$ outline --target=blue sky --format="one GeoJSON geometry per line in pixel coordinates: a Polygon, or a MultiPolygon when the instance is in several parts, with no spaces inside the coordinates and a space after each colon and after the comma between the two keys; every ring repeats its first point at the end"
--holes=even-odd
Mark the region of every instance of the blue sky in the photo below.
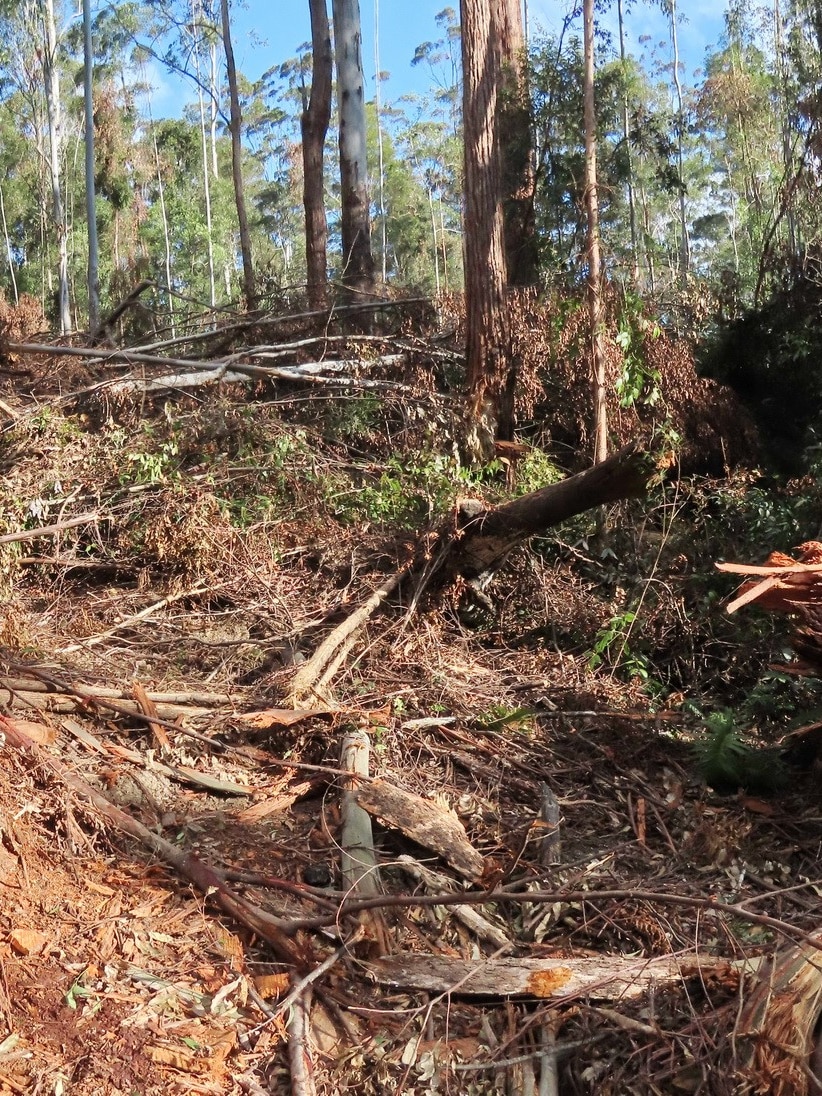
{"type": "MultiPolygon", "coordinates": [[[[234,46],[238,68],[250,79],[258,78],[265,70],[294,56],[299,46],[311,39],[307,0],[236,0],[232,5],[234,46]]],[[[377,0],[380,30],[379,61],[381,70],[391,75],[381,92],[384,101],[392,101],[409,92],[426,92],[432,83],[431,73],[424,64],[414,67],[411,63],[417,45],[441,37],[435,16],[449,5],[443,0],[377,0]]],[[[715,44],[722,30],[721,7],[713,0],[680,0],[682,18],[679,24],[680,47],[684,65],[684,83],[692,83],[695,71],[701,67],[707,47],[715,44]]],[[[634,3],[626,18],[630,51],[638,52],[640,36],[648,35],[652,43],[660,43],[660,58],[668,60],[667,22],[657,4],[634,3]]],[[[363,35],[363,59],[369,99],[374,93],[376,68],[374,46],[375,0],[360,0],[363,35]]],[[[150,77],[154,83],[153,108],[156,115],[178,112],[181,105],[179,84],[155,68],[150,77]]],[[[557,0],[529,0],[529,18],[532,32],[542,27],[555,30],[560,24],[567,5],[557,0]]],[[[614,12],[600,18],[604,27],[616,25],[614,12]]],[[[458,10],[458,0],[451,5],[458,10]]]]}

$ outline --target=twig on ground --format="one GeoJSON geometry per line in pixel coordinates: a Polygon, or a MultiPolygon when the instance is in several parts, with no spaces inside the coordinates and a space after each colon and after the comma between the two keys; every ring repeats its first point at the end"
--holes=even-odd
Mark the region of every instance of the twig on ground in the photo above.
{"type": "Polygon", "coordinates": [[[228,581],[209,585],[200,583],[188,590],[166,596],[125,619],[103,632],[56,650],[57,654],[69,654],[95,645],[113,636],[118,632],[148,618],[157,612],[171,604],[189,598],[198,597],[227,587],[228,581]]]}
{"type": "Polygon", "coordinates": [[[286,1027],[288,1038],[288,1053],[290,1068],[292,1096],[316,1096],[316,1088],[314,1080],[314,1068],[309,1039],[310,1027],[309,1019],[312,993],[309,987],[303,996],[294,1001],[291,1010],[286,1027]]]}

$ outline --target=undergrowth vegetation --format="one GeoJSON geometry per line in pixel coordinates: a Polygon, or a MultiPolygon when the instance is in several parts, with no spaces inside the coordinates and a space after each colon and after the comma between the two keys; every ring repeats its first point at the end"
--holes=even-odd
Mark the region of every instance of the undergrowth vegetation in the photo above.
{"type": "MultiPolygon", "coordinates": [[[[100,393],[36,405],[5,428],[0,533],[38,528],[86,513],[90,520],[61,528],[51,564],[44,543],[0,543],[0,582],[4,596],[61,572],[60,582],[93,595],[100,582],[115,574],[161,592],[220,588],[235,561],[264,558],[288,572],[346,593],[374,560],[402,561],[422,536],[451,519],[461,499],[478,498],[486,506],[538,489],[583,466],[591,412],[581,312],[575,302],[558,297],[541,302],[526,296],[519,302],[522,366],[519,412],[524,453],[471,468],[461,458],[453,387],[461,381],[459,357],[411,367],[443,391],[419,398],[371,393],[276,395],[264,389],[117,402],[100,393]]],[[[604,522],[595,514],[585,513],[516,550],[494,583],[494,608],[438,603],[445,624],[482,648],[527,651],[535,658],[558,658],[575,667],[578,685],[621,709],[682,712],[720,784],[734,764],[741,783],[748,779],[741,744],[767,743],[814,712],[821,701],[815,684],[768,668],[786,660],[780,624],[753,611],[730,618],[723,609],[733,585],[713,567],[718,559],[755,560],[818,536],[822,498],[812,461],[801,479],[785,481],[759,470],[755,430],[729,392],[696,376],[690,351],[648,319],[634,299],[616,297],[610,302],[608,351],[612,381],[610,413],[614,445],[641,432],[674,456],[674,473],[647,499],[611,507],[604,522]]],[[[38,642],[22,630],[4,639],[24,649],[38,642]]],[[[263,641],[257,662],[268,665],[263,641]]]]}

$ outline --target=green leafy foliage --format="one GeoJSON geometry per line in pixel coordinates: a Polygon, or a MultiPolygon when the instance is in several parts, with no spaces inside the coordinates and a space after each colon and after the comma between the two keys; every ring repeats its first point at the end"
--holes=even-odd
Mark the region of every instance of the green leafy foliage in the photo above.
{"type": "Polygon", "coordinates": [[[699,772],[709,785],[719,791],[730,792],[743,788],[750,791],[773,792],[784,786],[788,778],[786,767],[773,750],[755,749],[745,742],[738,731],[735,713],[728,708],[707,715],[705,720],[706,734],[694,744],[694,752],[699,772]]]}

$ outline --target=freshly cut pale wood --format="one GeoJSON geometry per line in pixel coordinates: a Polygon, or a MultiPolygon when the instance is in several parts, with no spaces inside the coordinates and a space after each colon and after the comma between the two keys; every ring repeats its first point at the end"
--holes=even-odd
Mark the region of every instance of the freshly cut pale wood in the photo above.
{"type": "Polygon", "coordinates": [[[430,954],[407,954],[381,958],[368,964],[368,970],[379,984],[438,993],[454,992],[461,995],[499,997],[516,996],[560,1000],[579,996],[604,1000],[622,999],[639,996],[651,987],[676,982],[724,967],[730,969],[735,965],[726,960],[701,957],[683,958],[667,956],[646,960],[604,955],[595,957],[533,959],[508,957],[470,961],[430,954]]]}
{"type": "MultiPolygon", "coordinates": [[[[503,930],[491,922],[472,906],[465,905],[449,906],[449,912],[463,924],[468,930],[498,949],[509,949],[512,945],[510,940],[503,930]]],[[[397,859],[404,872],[417,882],[424,884],[431,893],[453,892],[455,888],[453,880],[439,872],[434,871],[407,855],[402,855],[397,859]]]]}
{"type": "Polygon", "coordinates": [[[453,811],[381,780],[376,779],[358,787],[354,793],[357,803],[388,826],[398,829],[418,844],[435,852],[465,878],[474,881],[480,878],[484,869],[484,859],[469,842],[464,827],[453,811]]]}

